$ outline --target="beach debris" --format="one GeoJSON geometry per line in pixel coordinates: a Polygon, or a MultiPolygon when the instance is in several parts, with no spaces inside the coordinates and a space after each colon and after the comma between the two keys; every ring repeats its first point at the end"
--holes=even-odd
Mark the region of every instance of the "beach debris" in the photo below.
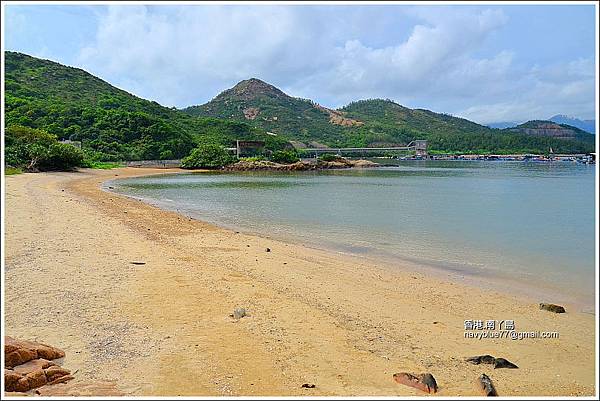
{"type": "Polygon", "coordinates": [[[496,390],[493,385],[492,381],[486,374],[482,374],[478,379],[477,382],[479,386],[481,393],[486,396],[498,396],[496,390]]]}
{"type": "Polygon", "coordinates": [[[503,368],[517,369],[519,367],[518,366],[507,360],[503,358],[495,358],[494,365],[494,369],[503,368]]]}
{"type": "Polygon", "coordinates": [[[544,310],[556,313],[566,313],[566,311],[564,307],[559,305],[554,304],[540,303],[539,306],[541,310],[544,310]]]}
{"type": "Polygon", "coordinates": [[[518,366],[504,358],[496,358],[490,355],[481,355],[479,356],[475,356],[466,358],[466,362],[476,365],[483,364],[490,364],[494,365],[494,369],[503,368],[514,368],[512,369],[518,368],[518,366]]]}
{"type": "Polygon", "coordinates": [[[66,381],[72,379],[70,371],[59,366],[49,360],[65,357],[64,351],[47,345],[31,341],[17,340],[6,335],[5,340],[5,363],[4,376],[5,384],[4,391],[9,392],[25,392],[49,384],[53,384],[66,381]]]}
{"type": "Polygon", "coordinates": [[[305,388],[311,388],[311,389],[316,387],[316,385],[311,383],[305,383],[300,387],[305,388]]]}
{"type": "Polygon", "coordinates": [[[230,316],[237,320],[238,320],[248,315],[245,308],[235,308],[233,312],[230,316]]]}
{"type": "Polygon", "coordinates": [[[429,373],[425,373],[417,375],[412,375],[414,374],[403,372],[393,374],[394,380],[398,383],[412,387],[428,393],[437,393],[438,387],[434,377],[429,373]]]}
{"type": "Polygon", "coordinates": [[[495,359],[493,356],[489,355],[481,355],[479,356],[468,357],[465,361],[475,365],[484,364],[493,364],[495,359]]]}
{"type": "Polygon", "coordinates": [[[137,265],[145,265],[146,263],[147,262],[139,261],[131,261],[130,264],[137,265]]]}
{"type": "Polygon", "coordinates": [[[271,249],[270,248],[266,248],[266,252],[271,252],[271,249]]]}

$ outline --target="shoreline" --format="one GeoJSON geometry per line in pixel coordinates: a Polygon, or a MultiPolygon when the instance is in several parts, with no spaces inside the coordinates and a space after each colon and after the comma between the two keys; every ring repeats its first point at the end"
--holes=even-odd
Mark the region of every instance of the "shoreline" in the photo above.
{"type": "MultiPolygon", "coordinates": [[[[433,260],[405,258],[372,249],[364,253],[360,253],[342,249],[334,244],[315,243],[299,237],[274,238],[265,233],[251,230],[247,230],[240,226],[231,226],[212,221],[203,220],[202,217],[171,208],[169,204],[155,201],[149,198],[138,197],[119,192],[108,188],[110,182],[118,181],[132,177],[120,177],[105,181],[100,185],[103,190],[114,195],[126,197],[166,211],[170,211],[205,224],[211,225],[218,229],[234,232],[240,232],[246,235],[259,237],[268,240],[273,240],[290,245],[298,245],[314,250],[342,255],[385,267],[391,271],[398,270],[408,273],[422,273],[426,275],[432,275],[442,280],[450,280],[455,283],[467,286],[471,288],[487,288],[510,296],[514,296],[525,302],[534,303],[545,302],[558,303],[572,310],[584,313],[595,314],[595,296],[579,296],[578,289],[572,288],[566,290],[550,282],[541,282],[530,279],[513,278],[501,271],[463,268],[464,265],[452,267],[456,263],[439,260],[433,260]]],[[[135,175],[136,178],[140,178],[165,174],[190,174],[215,173],[211,170],[195,170],[179,169],[174,171],[135,175]]],[[[241,174],[260,170],[234,170],[221,173],[234,174],[241,174]]],[[[380,165],[376,167],[384,168],[389,166],[380,165]]]]}
{"type": "Polygon", "coordinates": [[[401,370],[431,371],[440,385],[440,395],[477,395],[473,380],[483,371],[492,377],[501,395],[594,395],[595,316],[572,311],[558,316],[507,294],[465,286],[417,272],[393,271],[365,260],[224,229],[100,189],[101,183],[111,178],[189,172],[124,168],[104,171],[83,170],[78,173],[40,173],[6,177],[6,326],[7,335],[31,339],[40,338],[66,350],[65,368],[80,368],[80,377],[118,378],[120,387],[134,395],[418,395],[416,390],[393,383],[391,375],[401,370]],[[465,319],[514,319],[518,330],[560,331],[561,339],[483,340],[466,339],[463,335],[465,319]],[[518,364],[521,370],[501,370],[465,364],[462,358],[483,353],[506,358],[518,364]],[[237,306],[247,307],[250,316],[235,323],[227,316],[237,306]],[[62,294],[62,303],[58,321],[51,300],[62,294]],[[316,389],[302,389],[301,383],[316,383],[316,389]],[[130,265],[130,260],[145,260],[144,266],[130,265]]]}

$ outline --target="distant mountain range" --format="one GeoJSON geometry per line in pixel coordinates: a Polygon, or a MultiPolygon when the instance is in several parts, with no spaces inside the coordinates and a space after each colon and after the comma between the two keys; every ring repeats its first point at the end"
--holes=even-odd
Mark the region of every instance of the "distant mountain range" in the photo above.
{"type": "Polygon", "coordinates": [[[575,127],[548,121],[534,121],[504,129],[493,129],[462,118],[423,109],[411,109],[385,99],[370,99],[353,102],[339,109],[331,109],[310,100],[290,96],[274,86],[255,78],[245,80],[219,94],[208,103],[179,110],[162,106],[155,102],[142,99],[115,87],[83,70],[13,52],[5,52],[5,126],[20,125],[46,130],[62,139],[80,140],[88,151],[93,152],[101,159],[165,159],[181,157],[199,143],[217,143],[230,147],[236,139],[265,141],[269,149],[278,149],[288,146],[373,147],[406,144],[415,139],[427,139],[432,152],[545,153],[551,148],[560,153],[579,153],[593,151],[595,137],[575,127]]]}
{"type": "Polygon", "coordinates": [[[595,134],[595,120],[583,120],[576,118],[563,115],[555,115],[548,120],[562,124],[567,124],[578,128],[590,133],[595,134]]]}
{"type": "MultiPolygon", "coordinates": [[[[556,115],[546,120],[556,123],[569,125],[575,127],[592,134],[595,134],[595,120],[583,120],[573,117],[562,115],[556,115]]],[[[492,128],[503,129],[508,128],[512,128],[524,123],[524,121],[514,121],[510,122],[497,122],[488,124],[488,127],[492,128]]]]}

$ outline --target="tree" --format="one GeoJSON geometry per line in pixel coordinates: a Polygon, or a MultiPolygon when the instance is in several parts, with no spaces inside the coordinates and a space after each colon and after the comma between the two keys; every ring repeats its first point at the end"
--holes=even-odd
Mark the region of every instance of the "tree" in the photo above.
{"type": "Polygon", "coordinates": [[[235,162],[235,157],[228,152],[223,146],[211,144],[205,144],[193,149],[189,156],[182,159],[181,167],[190,169],[193,168],[204,168],[213,169],[222,167],[235,162]]]}
{"type": "Polygon", "coordinates": [[[282,150],[280,151],[276,151],[272,153],[271,159],[273,162],[280,163],[288,164],[297,162],[299,159],[298,153],[294,150],[282,150]]]}
{"type": "Polygon", "coordinates": [[[80,149],[68,144],[59,143],[55,135],[50,134],[42,130],[19,126],[11,126],[6,129],[5,134],[5,160],[6,164],[16,167],[21,167],[30,171],[61,170],[69,170],[75,167],[82,166],[84,162],[84,154],[80,149]]]}

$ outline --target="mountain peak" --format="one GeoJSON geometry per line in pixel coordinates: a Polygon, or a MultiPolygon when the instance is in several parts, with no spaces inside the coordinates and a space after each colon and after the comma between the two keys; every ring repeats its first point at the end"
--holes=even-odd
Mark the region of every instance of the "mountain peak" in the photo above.
{"type": "Polygon", "coordinates": [[[257,78],[249,78],[238,83],[233,87],[221,93],[217,98],[228,97],[234,97],[239,99],[248,100],[264,96],[274,98],[288,98],[289,96],[274,86],[257,78]]]}

